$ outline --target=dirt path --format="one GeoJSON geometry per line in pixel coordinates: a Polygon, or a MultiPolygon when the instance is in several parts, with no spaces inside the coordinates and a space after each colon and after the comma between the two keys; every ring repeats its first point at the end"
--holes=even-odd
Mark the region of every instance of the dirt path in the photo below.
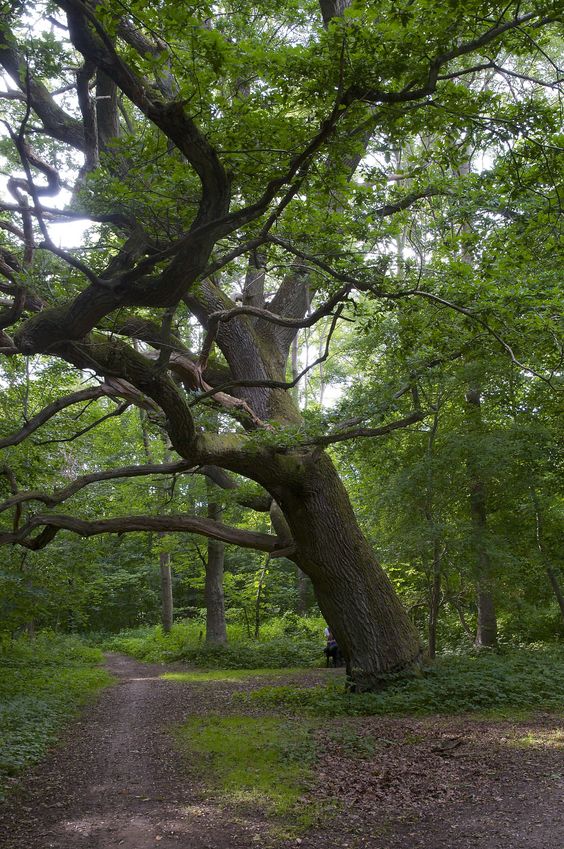
{"type": "MultiPolygon", "coordinates": [[[[0,845],[8,849],[110,849],[144,849],[158,847],[162,849],[219,849],[249,847],[254,833],[222,816],[220,811],[195,801],[194,790],[186,781],[186,765],[182,763],[168,729],[171,723],[179,722],[189,713],[198,712],[201,689],[162,680],[163,667],[143,664],[122,655],[109,655],[108,670],[118,677],[120,684],[109,688],[72,728],[72,735],[65,745],[58,748],[25,779],[21,791],[0,820],[0,845]]],[[[253,831],[259,834],[264,824],[259,821],[253,831]]]]}
{"type": "MultiPolygon", "coordinates": [[[[558,716],[540,716],[523,722],[497,722],[464,718],[410,718],[376,717],[334,720],[318,728],[320,755],[315,767],[318,784],[312,795],[338,804],[334,813],[298,839],[276,842],[265,817],[218,806],[205,792],[192,765],[177,753],[169,727],[190,714],[202,715],[210,710],[228,712],[232,690],[267,684],[266,679],[238,683],[181,684],[162,680],[163,667],[146,665],[120,655],[109,655],[108,666],[120,683],[106,690],[73,727],[66,740],[22,780],[21,788],[0,812],[0,845],[5,849],[128,849],[249,849],[253,846],[310,849],[468,849],[562,849],[564,845],[564,729],[558,716]]],[[[325,670],[296,673],[296,677],[312,683],[325,677],[325,670]]]]}

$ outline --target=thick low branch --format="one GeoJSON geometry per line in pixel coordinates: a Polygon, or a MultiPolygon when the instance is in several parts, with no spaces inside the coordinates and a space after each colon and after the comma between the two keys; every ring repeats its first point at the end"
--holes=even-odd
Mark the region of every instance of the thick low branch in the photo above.
{"type": "Polygon", "coordinates": [[[166,416],[166,427],[173,446],[180,456],[189,459],[192,454],[196,432],[194,422],[190,411],[178,388],[167,374],[159,373],[148,359],[117,339],[107,339],[100,334],[76,343],[66,344],[54,349],[55,353],[80,368],[93,369],[105,378],[124,379],[131,384],[141,393],[146,395],[160,407],[166,416]]]}
{"type": "Polygon", "coordinates": [[[15,544],[34,550],[45,547],[60,530],[68,530],[83,537],[87,537],[109,533],[121,534],[135,532],[195,533],[241,547],[264,551],[274,556],[284,550],[284,556],[289,556],[289,552],[283,541],[272,535],[236,529],[209,519],[179,515],[145,516],[130,516],[92,521],[87,521],[66,515],[53,514],[35,516],[16,533],[0,533],[0,545],[15,544]],[[45,529],[38,535],[32,538],[30,534],[39,526],[45,529]]]}

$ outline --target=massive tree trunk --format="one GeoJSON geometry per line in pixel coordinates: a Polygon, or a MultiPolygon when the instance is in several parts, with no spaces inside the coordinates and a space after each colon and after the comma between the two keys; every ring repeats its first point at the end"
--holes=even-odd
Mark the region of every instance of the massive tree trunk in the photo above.
{"type": "MultiPolygon", "coordinates": [[[[318,603],[342,650],[351,674],[359,688],[377,687],[385,676],[392,672],[410,669],[419,662],[421,651],[417,632],[358,525],[348,495],[329,456],[319,448],[275,449],[255,443],[248,447],[245,438],[206,434],[198,442],[197,461],[221,466],[252,479],[263,486],[272,496],[282,513],[291,535],[290,545],[286,548],[286,533],[278,518],[274,526],[283,548],[276,553],[290,557],[311,579],[318,603]]],[[[270,511],[274,523],[276,511],[270,511]]]]}
{"type": "Polygon", "coordinates": [[[282,510],[291,530],[296,547],[296,563],[311,579],[319,606],[342,650],[355,683],[360,688],[376,688],[385,674],[404,669],[420,660],[420,647],[418,637],[388,578],[380,566],[358,525],[345,489],[330,459],[326,454],[313,453],[303,461],[303,474],[300,488],[274,485],[271,490],[282,510]]]}

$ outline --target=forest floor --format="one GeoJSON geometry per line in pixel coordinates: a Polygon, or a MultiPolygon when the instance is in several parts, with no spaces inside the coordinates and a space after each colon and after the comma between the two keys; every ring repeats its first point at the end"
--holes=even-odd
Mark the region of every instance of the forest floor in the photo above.
{"type": "MultiPolygon", "coordinates": [[[[221,800],[207,790],[200,757],[180,752],[171,727],[193,716],[258,712],[232,703],[233,692],[269,684],[266,676],[240,681],[181,682],[161,679],[165,667],[141,663],[123,655],[108,655],[107,665],[118,681],[86,709],[61,742],[38,766],[25,774],[0,811],[0,844],[7,849],[133,849],[248,849],[253,846],[352,849],[559,849],[564,846],[564,736],[561,717],[543,714],[515,721],[469,717],[367,717],[335,719],[315,725],[316,753],[312,781],[305,791],[304,804],[317,803],[318,815],[306,831],[285,831],[260,809],[221,800]]],[[[339,670],[305,670],[286,675],[285,681],[316,684],[339,670]]]]}

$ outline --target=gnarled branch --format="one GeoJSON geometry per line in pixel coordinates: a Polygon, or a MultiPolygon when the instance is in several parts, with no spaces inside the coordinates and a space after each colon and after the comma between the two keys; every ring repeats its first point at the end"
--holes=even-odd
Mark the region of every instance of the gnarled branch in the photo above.
{"type": "Polygon", "coordinates": [[[141,515],[91,521],[82,520],[68,515],[49,514],[35,516],[18,531],[9,533],[0,533],[0,545],[15,544],[34,550],[44,548],[60,530],[68,530],[83,537],[87,537],[109,533],[119,534],[137,532],[194,533],[242,547],[268,552],[273,556],[290,556],[291,552],[283,541],[273,535],[240,530],[209,519],[180,515],[145,516],[141,515]],[[31,537],[32,531],[43,526],[43,531],[35,537],[31,537]]]}

